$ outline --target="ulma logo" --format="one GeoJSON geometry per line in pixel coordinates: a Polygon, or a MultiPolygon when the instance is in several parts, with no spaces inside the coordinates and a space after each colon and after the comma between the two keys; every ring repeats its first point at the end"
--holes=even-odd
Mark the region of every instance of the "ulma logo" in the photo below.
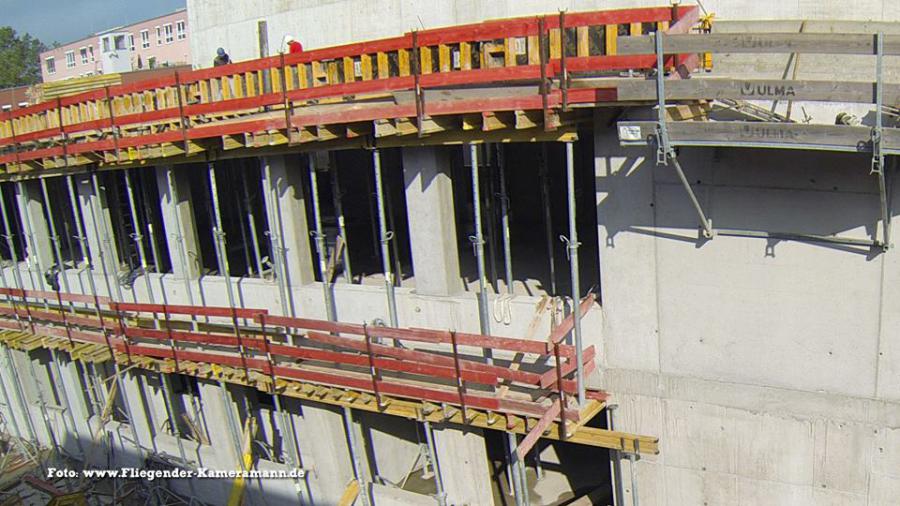
{"type": "Polygon", "coordinates": [[[745,96],[776,97],[792,97],[796,95],[793,85],[743,82],[741,88],[741,94],[745,96]]]}

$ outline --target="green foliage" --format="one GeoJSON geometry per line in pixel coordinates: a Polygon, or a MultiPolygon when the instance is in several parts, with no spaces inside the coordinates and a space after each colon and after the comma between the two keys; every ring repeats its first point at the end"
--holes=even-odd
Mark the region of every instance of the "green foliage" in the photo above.
{"type": "Polygon", "coordinates": [[[41,81],[40,53],[47,49],[44,43],[26,33],[22,36],[18,35],[15,30],[8,26],[0,27],[0,89],[17,86],[34,84],[41,81]]]}

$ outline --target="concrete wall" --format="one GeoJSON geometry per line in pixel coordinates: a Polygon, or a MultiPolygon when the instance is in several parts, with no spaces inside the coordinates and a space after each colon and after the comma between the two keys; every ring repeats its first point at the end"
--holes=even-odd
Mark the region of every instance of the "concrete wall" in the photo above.
{"type": "MultiPolygon", "coordinates": [[[[697,218],[671,167],[656,167],[649,148],[621,148],[612,129],[599,130],[595,136],[598,215],[604,308],[603,337],[604,385],[617,395],[616,428],[660,436],[661,454],[638,463],[641,504],[894,504],[900,492],[895,461],[900,458],[895,432],[899,411],[897,382],[900,364],[895,281],[900,271],[896,250],[885,253],[832,245],[730,237],[698,240],[697,218]]],[[[870,238],[879,219],[877,187],[866,156],[765,150],[682,149],[680,159],[715,227],[870,238]]],[[[630,484],[629,466],[624,463],[625,483],[630,484]]]]}
{"type": "MultiPolygon", "coordinates": [[[[267,20],[270,53],[276,52],[284,35],[290,34],[302,42],[305,48],[309,49],[399,35],[411,29],[435,28],[449,25],[478,22],[488,19],[555,13],[559,8],[574,11],[660,6],[669,2],[658,0],[502,0],[490,2],[471,0],[441,0],[429,2],[406,0],[318,0],[303,2],[292,0],[273,2],[262,0],[243,2],[239,5],[223,0],[187,0],[191,31],[191,52],[196,66],[210,67],[217,47],[224,47],[235,61],[258,57],[257,20],[267,20]]],[[[719,19],[769,20],[774,19],[840,19],[864,21],[900,21],[900,14],[891,0],[862,0],[855,2],[840,0],[796,0],[788,2],[777,0],[706,0],[703,5],[719,19]]]]}

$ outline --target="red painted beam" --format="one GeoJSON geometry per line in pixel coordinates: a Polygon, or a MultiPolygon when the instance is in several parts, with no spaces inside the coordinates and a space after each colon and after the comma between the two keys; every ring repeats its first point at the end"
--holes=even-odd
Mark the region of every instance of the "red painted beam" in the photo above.
{"type": "MultiPolygon", "coordinates": [[[[557,383],[557,374],[556,367],[555,367],[541,375],[540,384],[541,388],[551,388],[557,383]]],[[[562,377],[566,377],[577,369],[577,365],[574,359],[570,359],[561,365],[560,364],[562,377]]],[[[595,356],[595,349],[593,345],[591,345],[583,351],[582,357],[584,366],[586,367],[588,363],[593,363],[595,356]]],[[[587,375],[588,371],[585,371],[585,375],[587,375]]]]}
{"type": "Polygon", "coordinates": [[[541,417],[532,429],[518,445],[516,451],[519,461],[523,462],[528,453],[543,434],[552,424],[559,415],[561,410],[560,399],[555,399],[553,403],[545,413],[541,417]]]}
{"type": "MultiPolygon", "coordinates": [[[[570,313],[554,330],[548,339],[550,343],[555,344],[561,343],[564,338],[574,329],[574,313],[570,313]]],[[[588,294],[580,303],[580,313],[582,318],[586,315],[589,310],[593,307],[596,297],[594,294],[588,294]]]]}

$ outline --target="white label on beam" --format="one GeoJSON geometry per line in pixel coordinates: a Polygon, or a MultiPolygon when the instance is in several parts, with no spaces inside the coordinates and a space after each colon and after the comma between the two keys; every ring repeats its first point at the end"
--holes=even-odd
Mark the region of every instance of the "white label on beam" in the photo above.
{"type": "Polygon", "coordinates": [[[618,128],[620,141],[642,141],[641,130],[640,126],[630,125],[620,125],[618,128]]]}

